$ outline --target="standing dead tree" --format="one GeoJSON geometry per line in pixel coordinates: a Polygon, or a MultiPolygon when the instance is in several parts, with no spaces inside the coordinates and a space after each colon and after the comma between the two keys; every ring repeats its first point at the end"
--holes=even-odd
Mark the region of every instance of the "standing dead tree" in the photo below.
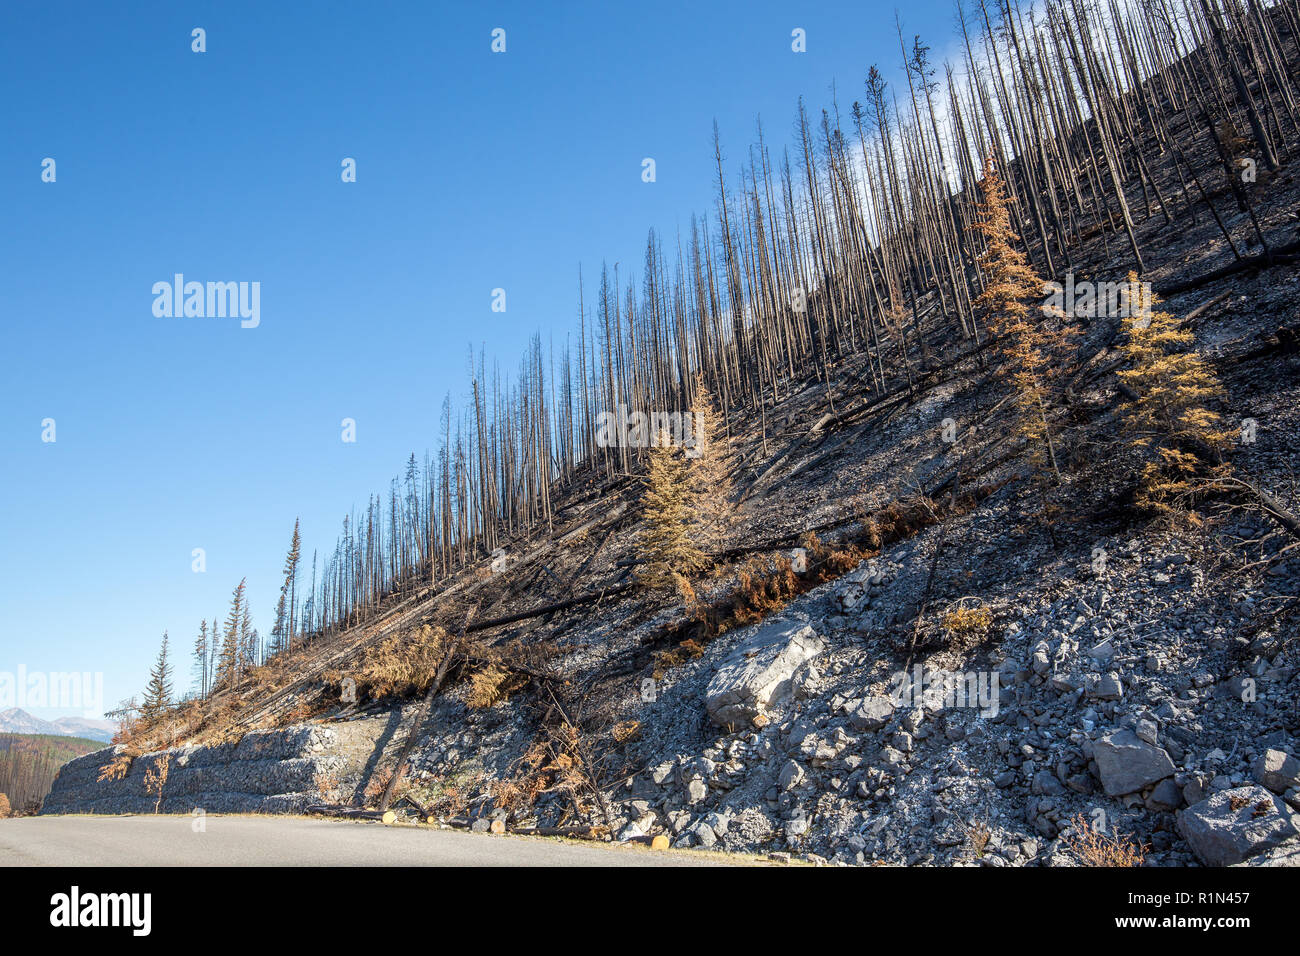
{"type": "MultiPolygon", "coordinates": [[[[402,477],[343,520],[340,536],[303,589],[292,572],[273,651],[333,637],[555,522],[553,499],[559,486],[610,484],[645,468],[652,448],[600,441],[602,416],[688,412],[698,378],[717,403],[720,427],[742,412],[759,420],[765,448],[776,407],[796,384],[816,379],[832,423],[840,418],[835,369],[847,356],[866,355],[865,387],[878,396],[915,391],[967,340],[982,345],[981,317],[994,303],[979,228],[979,184],[990,155],[1004,185],[1010,245],[1036,274],[1052,280],[1072,267],[1073,248],[1093,237],[1144,272],[1143,222],[1170,223],[1175,210],[1209,210],[1239,266],[1264,267],[1291,253],[1256,223],[1241,176],[1256,163],[1264,176],[1293,158],[1300,126],[1300,20],[1294,0],[1049,0],[1033,9],[1005,0],[971,0],[958,8],[963,63],[939,67],[924,40],[897,27],[902,76],[895,91],[880,67],[870,67],[860,99],[842,117],[837,94],[823,111],[796,103],[794,137],[786,148],[773,147],[758,123],[755,144],[729,161],[716,123],[712,146],[716,205],[674,243],[650,231],[639,278],[603,265],[592,296],[579,270],[577,330],[558,346],[534,337],[508,381],[495,363],[471,354],[467,405],[443,401],[437,451],[421,463],[412,454],[402,477]],[[1240,224],[1216,209],[1225,173],[1232,199],[1252,214],[1240,224]],[[1245,254],[1250,243],[1263,245],[1259,259],[1245,254]]],[[[213,685],[237,676],[247,665],[247,655],[222,649],[213,685]]]]}

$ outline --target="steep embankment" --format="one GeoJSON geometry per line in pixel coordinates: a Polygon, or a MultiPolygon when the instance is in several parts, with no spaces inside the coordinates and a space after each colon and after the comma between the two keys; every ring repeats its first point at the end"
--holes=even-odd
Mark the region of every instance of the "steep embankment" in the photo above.
{"type": "MultiPolygon", "coordinates": [[[[800,530],[819,527],[842,548],[863,547],[869,515],[879,536],[890,502],[913,502],[912,510],[862,564],[787,601],[763,621],[714,636],[676,604],[635,592],[473,632],[477,655],[522,641],[546,656],[504,701],[474,707],[473,661],[458,662],[412,753],[395,809],[474,827],[596,826],[625,839],[664,832],[676,845],[801,853],[849,862],[1039,864],[1077,862],[1078,818],[1146,845],[1150,864],[1292,859],[1300,768],[1292,756],[1300,729],[1300,661],[1294,636],[1300,574],[1274,519],[1228,499],[1204,504],[1204,522],[1169,528],[1132,509],[1110,378],[1079,376],[1066,481],[1059,489],[1027,478],[991,414],[1001,399],[973,361],[908,400],[842,413],[845,424],[810,432],[820,404],[808,393],[792,395],[764,456],[755,440],[741,446],[748,486],[737,541],[775,563],[800,530]],[[898,700],[898,675],[916,668],[957,675],[984,698],[898,700]],[[984,490],[963,505],[936,491],[931,519],[916,519],[914,489],[939,484],[954,460],[962,462],[963,488],[984,490]],[[977,426],[956,450],[941,439],[946,417],[977,426]],[[965,625],[949,611],[984,610],[965,625]]],[[[616,587],[631,555],[623,488],[575,491],[560,519],[567,540],[520,543],[506,572],[468,576],[443,592],[407,600],[370,628],[317,653],[330,665],[249,709],[267,716],[313,700],[327,723],[296,730],[249,733],[239,745],[175,753],[162,809],[297,810],[314,801],[374,806],[414,718],[384,699],[340,705],[341,680],[362,671],[366,654],[345,649],[416,632],[420,620],[487,624],[581,591],[616,587]],[[360,730],[346,756],[327,736],[349,726],[360,730]]],[[[1297,276],[1273,273],[1174,299],[1177,315],[1202,308],[1193,326],[1228,386],[1232,414],[1257,419],[1256,441],[1235,450],[1234,468],[1296,508],[1295,492],[1280,479],[1300,435],[1297,355],[1270,344],[1269,331],[1293,321],[1297,276]]],[[[139,757],[121,784],[95,783],[104,753],[68,765],[46,811],[153,809],[142,778],[158,755],[139,757]]],[[[731,594],[735,570],[698,583],[703,599],[731,594]]],[[[1110,330],[1094,324],[1079,349],[1085,355],[1106,341],[1110,330]]]]}
{"type": "Polygon", "coordinates": [[[193,811],[283,813],[298,812],[325,797],[364,797],[364,783],[370,774],[365,762],[383,732],[382,721],[362,721],[334,728],[316,725],[254,731],[233,742],[215,745],[176,747],[135,758],[119,778],[106,777],[103,769],[111,764],[116,749],[101,750],[68,762],[62,769],[43,805],[43,813],[102,813],[189,812],[193,811]]]}
{"type": "MultiPolygon", "coordinates": [[[[199,723],[178,722],[179,735],[245,734],[240,743],[171,753],[162,809],[299,809],[313,801],[372,806],[400,762],[395,810],[479,829],[577,828],[626,840],[665,834],[675,845],[799,853],[851,863],[1065,864],[1131,852],[1163,865],[1294,859],[1300,802],[1300,641],[1300,567],[1291,517],[1300,507],[1292,470],[1300,440],[1300,354],[1296,350],[1300,278],[1290,258],[1237,266],[1256,221],[1271,250],[1293,247],[1300,193],[1293,167],[1252,191],[1250,210],[1234,211],[1222,186],[1215,217],[1175,165],[1151,174],[1164,203],[1134,185],[1130,198],[1150,280],[1223,382],[1226,398],[1215,406],[1240,439],[1228,457],[1238,484],[1207,494],[1172,524],[1134,506],[1139,459],[1123,435],[1118,316],[1080,316],[1066,377],[1052,397],[1062,473],[1059,485],[1029,466],[1009,415],[1007,384],[992,342],[956,341],[933,295],[917,303],[928,358],[909,385],[876,392],[862,356],[826,364],[823,381],[779,383],[769,406],[733,415],[737,522],[714,571],[695,580],[696,602],[633,588],[636,478],[582,478],[556,491],[553,523],[449,581],[396,595],[363,626],[308,647],[213,700],[199,723]],[[909,693],[906,676],[956,679],[965,693],[909,693]],[[410,704],[431,686],[438,690],[425,723],[410,704]],[[326,738],[359,727],[352,751],[326,738]],[[1221,230],[1234,234],[1243,248],[1229,251],[1221,230]],[[304,729],[264,730],[310,718],[304,729]]],[[[97,781],[107,753],[68,766],[46,810],[153,808],[145,778],[162,754],[137,755],[122,782],[97,781]]],[[[1124,280],[1119,232],[1096,235],[1072,251],[1073,282],[1124,280]]],[[[1198,156],[1211,150],[1208,133],[1183,114],[1172,135],[1198,156]]]]}

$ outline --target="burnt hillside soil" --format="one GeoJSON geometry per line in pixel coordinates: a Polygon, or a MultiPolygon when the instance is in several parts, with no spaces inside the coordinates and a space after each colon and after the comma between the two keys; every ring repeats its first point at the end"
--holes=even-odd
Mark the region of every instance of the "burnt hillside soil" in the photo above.
{"type": "MultiPolygon", "coordinates": [[[[578,481],[558,491],[553,524],[510,543],[503,571],[488,557],[455,578],[393,596],[369,622],[294,653],[222,703],[236,732],[297,722],[381,721],[388,726],[367,766],[382,781],[417,719],[419,694],[340,700],[343,683],[385,641],[420,642],[424,624],[465,638],[417,738],[394,810],[468,826],[591,828],[598,835],[638,839],[664,833],[675,845],[799,853],[846,862],[1025,864],[1079,862],[1069,843],[1080,813],[1145,845],[1148,864],[1194,863],[1176,815],[1216,791],[1253,783],[1252,766],[1267,748],[1294,751],[1300,732],[1300,553],[1295,532],[1248,495],[1208,495],[1175,521],[1136,508],[1137,459],[1124,436],[1116,376],[1118,318],[1084,319],[1054,405],[1064,473],[1059,486],[1029,464],[1013,428],[997,348],[954,339],[933,298],[920,308],[931,359],[912,389],[874,393],[863,357],[832,364],[827,381],[785,383],[767,407],[727,419],[735,457],[735,524],[714,569],[691,582],[714,619],[701,621],[680,596],[634,586],[640,478],[578,481]],[[779,567],[800,544],[810,544],[813,569],[760,610],[767,623],[809,624],[825,648],[795,671],[789,693],[749,726],[717,726],[705,709],[706,688],[729,652],[761,626],[727,620],[740,577],[779,567]],[[919,665],[951,671],[998,673],[1002,692],[995,717],[968,709],[900,707],[880,721],[859,717],[862,700],[888,693],[894,674],[919,665]],[[1148,721],[1175,769],[1156,785],[1108,796],[1095,757],[1099,739],[1148,721]],[[499,703],[471,708],[474,680],[495,654],[507,675],[499,703]],[[987,610],[986,625],[967,635],[944,625],[953,608],[987,610]],[[882,540],[880,520],[898,518],[882,540]]],[[[1169,213],[1129,195],[1150,281],[1220,375],[1227,397],[1215,406],[1231,429],[1255,427],[1230,453],[1232,473],[1271,496],[1281,512],[1300,513],[1295,467],[1300,429],[1300,269],[1293,256],[1202,282],[1235,261],[1204,201],[1169,174],[1158,183],[1169,213]]],[[[1271,250],[1300,241],[1300,193],[1293,141],[1288,165],[1247,192],[1271,250]]],[[[1095,235],[1072,251],[1074,281],[1122,281],[1130,266],[1123,232],[1095,235]]],[[[1260,255],[1249,218],[1220,181],[1210,196],[1243,255],[1260,255]]],[[[1201,157],[1213,148],[1205,131],[1180,130],[1183,148],[1201,157]]]]}

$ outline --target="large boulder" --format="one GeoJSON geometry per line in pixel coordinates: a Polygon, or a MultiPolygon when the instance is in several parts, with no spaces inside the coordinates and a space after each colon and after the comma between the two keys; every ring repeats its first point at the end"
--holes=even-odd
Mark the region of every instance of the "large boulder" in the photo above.
{"type": "Polygon", "coordinates": [[[849,712],[849,724],[856,730],[863,731],[878,730],[885,726],[893,715],[895,708],[894,699],[880,695],[871,695],[854,704],[849,712]]]}
{"type": "Polygon", "coordinates": [[[1300,834],[1300,819],[1295,816],[1281,799],[1256,784],[1216,793],[1179,814],[1178,822],[1179,830],[1201,862],[1209,866],[1231,866],[1278,846],[1300,834]]]}
{"type": "Polygon", "coordinates": [[[706,688],[705,697],[706,710],[714,723],[722,727],[746,725],[767,708],[790,694],[792,676],[800,664],[822,653],[826,647],[811,626],[803,622],[773,621],[761,626],[723,661],[706,688]]]}
{"type": "Polygon", "coordinates": [[[1258,757],[1253,766],[1253,775],[1258,782],[1275,793],[1281,794],[1291,788],[1300,786],[1300,759],[1276,749],[1269,749],[1258,757]]]}
{"type": "Polygon", "coordinates": [[[1173,775],[1176,769],[1171,757],[1164,749],[1142,740],[1131,729],[1113,731],[1094,742],[1094,757],[1105,793],[1113,797],[1135,792],[1173,775]]]}

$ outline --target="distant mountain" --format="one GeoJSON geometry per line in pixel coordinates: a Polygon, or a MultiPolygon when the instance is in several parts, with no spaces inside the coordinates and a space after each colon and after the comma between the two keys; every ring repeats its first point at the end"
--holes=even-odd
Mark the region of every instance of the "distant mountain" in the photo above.
{"type": "Polygon", "coordinates": [[[59,728],[57,732],[63,735],[106,742],[110,743],[118,727],[115,722],[72,717],[62,717],[51,722],[54,727],[59,728]]]}
{"type": "Polygon", "coordinates": [[[116,729],[116,724],[109,721],[70,717],[59,718],[53,721],[47,721],[37,718],[18,708],[11,708],[0,713],[0,733],[25,734],[37,734],[86,738],[109,743],[116,729]]]}
{"type": "Polygon", "coordinates": [[[60,734],[60,730],[51,723],[35,717],[18,708],[12,708],[0,713],[0,732],[19,734],[60,734]]]}

